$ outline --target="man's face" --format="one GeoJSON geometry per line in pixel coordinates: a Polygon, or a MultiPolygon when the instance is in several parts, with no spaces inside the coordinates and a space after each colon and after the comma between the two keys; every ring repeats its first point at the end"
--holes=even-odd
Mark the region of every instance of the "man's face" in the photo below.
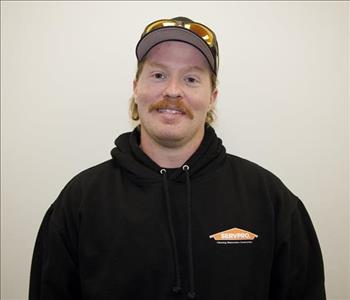
{"type": "Polygon", "coordinates": [[[211,73],[209,65],[201,52],[191,45],[181,42],[170,41],[157,44],[147,55],[142,71],[138,80],[134,82],[134,94],[135,102],[137,103],[141,126],[141,144],[145,139],[150,142],[155,142],[163,146],[170,147],[177,147],[185,145],[194,140],[200,142],[204,133],[204,125],[207,113],[213,106],[215,102],[217,94],[217,90],[212,91],[211,82],[210,77],[211,73]]]}

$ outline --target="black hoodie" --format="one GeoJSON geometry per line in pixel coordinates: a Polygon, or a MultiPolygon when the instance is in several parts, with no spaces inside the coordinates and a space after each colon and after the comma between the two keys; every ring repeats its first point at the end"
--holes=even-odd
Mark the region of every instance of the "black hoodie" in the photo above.
{"type": "Polygon", "coordinates": [[[34,250],[30,282],[29,300],[109,300],[148,299],[157,300],[194,298],[201,300],[325,300],[323,263],[320,248],[312,223],[302,202],[286,188],[276,176],[256,164],[227,153],[211,126],[207,126],[203,140],[199,148],[180,169],[162,169],[139,149],[139,129],[118,136],[112,153],[112,159],[82,172],[71,180],[48,210],[41,225],[34,250]]]}

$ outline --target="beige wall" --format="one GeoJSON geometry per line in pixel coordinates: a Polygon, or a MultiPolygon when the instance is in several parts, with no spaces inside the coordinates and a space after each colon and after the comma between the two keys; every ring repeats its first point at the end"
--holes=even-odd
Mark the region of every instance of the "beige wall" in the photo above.
{"type": "Polygon", "coordinates": [[[157,18],[184,15],[210,25],[218,34],[221,58],[217,132],[221,136],[228,151],[254,161],[270,170],[280,177],[291,190],[303,200],[314,222],[322,248],[325,261],[328,299],[350,299],[349,287],[349,155],[349,49],[348,2],[312,2],[137,2],[123,3],[110,1],[104,2],[27,2],[1,1],[1,86],[2,148],[1,167],[1,299],[27,299],[31,255],[36,234],[44,213],[70,178],[80,171],[109,158],[109,152],[117,135],[131,129],[127,114],[127,109],[135,66],[134,47],[145,24],[157,18]]]}

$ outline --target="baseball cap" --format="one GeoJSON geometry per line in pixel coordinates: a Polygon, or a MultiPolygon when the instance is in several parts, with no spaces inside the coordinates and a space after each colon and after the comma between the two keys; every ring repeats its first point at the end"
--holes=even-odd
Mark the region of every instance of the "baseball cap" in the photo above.
{"type": "Polygon", "coordinates": [[[139,62],[143,59],[152,48],[162,42],[169,41],[178,41],[187,43],[198,49],[206,58],[213,72],[217,75],[219,62],[219,52],[218,45],[215,33],[209,27],[185,17],[176,17],[171,19],[161,19],[153,22],[146,26],[136,47],[136,55],[139,62]]]}

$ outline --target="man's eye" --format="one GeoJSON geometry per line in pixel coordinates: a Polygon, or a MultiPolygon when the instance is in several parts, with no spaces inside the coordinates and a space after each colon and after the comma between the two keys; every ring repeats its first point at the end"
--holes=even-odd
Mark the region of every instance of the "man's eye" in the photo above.
{"type": "Polygon", "coordinates": [[[189,83],[198,83],[199,81],[197,78],[193,77],[187,77],[185,80],[189,83]]]}
{"type": "Polygon", "coordinates": [[[165,78],[165,75],[162,73],[155,73],[154,72],[153,77],[157,79],[161,79],[165,78]]]}

